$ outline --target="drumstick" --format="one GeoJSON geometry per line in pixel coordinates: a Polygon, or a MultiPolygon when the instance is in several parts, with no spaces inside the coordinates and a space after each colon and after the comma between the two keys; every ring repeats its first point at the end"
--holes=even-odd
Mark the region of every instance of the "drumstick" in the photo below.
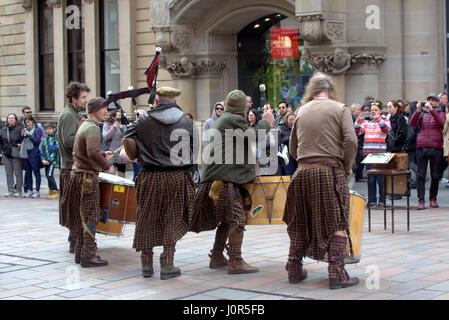
{"type": "Polygon", "coordinates": [[[113,152],[114,154],[120,151],[124,148],[124,145],[121,146],[114,151],[113,152]]]}

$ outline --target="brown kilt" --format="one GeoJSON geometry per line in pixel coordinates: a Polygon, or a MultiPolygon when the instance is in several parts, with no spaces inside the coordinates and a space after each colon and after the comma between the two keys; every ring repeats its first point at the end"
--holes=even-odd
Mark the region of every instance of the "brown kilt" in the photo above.
{"type": "Polygon", "coordinates": [[[67,197],[68,193],[67,195],[66,187],[70,178],[71,169],[61,169],[60,172],[60,182],[59,180],[60,188],[60,195],[61,195],[59,200],[59,222],[61,226],[68,227],[68,215],[69,209],[67,201],[64,200],[64,197],[67,197]]]}
{"type": "Polygon", "coordinates": [[[195,186],[192,176],[188,170],[174,170],[172,171],[141,171],[137,177],[135,182],[136,196],[137,200],[136,225],[133,246],[137,251],[149,249],[158,246],[172,246],[187,233],[195,194],[195,186]]]}
{"type": "Polygon", "coordinates": [[[325,163],[319,164],[329,166],[329,169],[321,168],[303,168],[299,167],[295,173],[287,192],[287,196],[283,220],[287,225],[287,231],[290,238],[291,247],[304,255],[316,260],[323,259],[333,234],[337,231],[342,231],[346,230],[346,225],[345,221],[348,221],[350,195],[345,173],[342,165],[325,163]],[[336,188],[333,170],[334,167],[337,180],[337,188],[336,188]],[[342,214],[341,206],[342,204],[344,209],[342,214]]]}
{"type": "Polygon", "coordinates": [[[189,230],[198,233],[204,231],[214,230],[223,220],[230,226],[231,230],[236,228],[243,229],[247,221],[247,213],[243,207],[243,203],[238,184],[236,184],[229,182],[224,182],[221,190],[219,196],[217,207],[214,207],[213,201],[209,196],[209,192],[213,182],[202,182],[196,195],[193,207],[193,212],[191,224],[189,230]]]}
{"type": "MultiPolygon", "coordinates": [[[[75,242],[75,255],[81,255],[82,259],[88,259],[95,251],[96,246],[94,241],[90,235],[85,234],[82,223],[81,210],[84,217],[84,223],[96,226],[101,218],[100,207],[100,190],[98,177],[90,175],[90,177],[93,181],[93,191],[89,194],[84,194],[81,200],[81,194],[84,176],[84,172],[72,172],[68,181],[66,190],[67,190],[64,200],[64,204],[67,204],[69,208],[68,227],[75,242]]],[[[95,232],[92,233],[95,237],[95,232]]]]}

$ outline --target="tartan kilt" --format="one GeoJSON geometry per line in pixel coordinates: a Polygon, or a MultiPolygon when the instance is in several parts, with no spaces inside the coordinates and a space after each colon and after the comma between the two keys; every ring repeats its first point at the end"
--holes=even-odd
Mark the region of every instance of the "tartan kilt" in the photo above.
{"type": "Polygon", "coordinates": [[[287,225],[287,231],[290,238],[290,245],[302,254],[316,260],[322,260],[327,250],[331,239],[336,231],[343,231],[347,229],[347,224],[349,212],[350,195],[345,173],[342,165],[338,164],[321,163],[319,164],[329,166],[329,169],[319,168],[303,168],[299,167],[295,173],[287,192],[287,197],[284,212],[283,220],[287,225]],[[333,170],[335,170],[337,185],[335,182],[333,170]]]}
{"type": "Polygon", "coordinates": [[[189,230],[198,233],[204,231],[214,230],[223,220],[229,225],[231,229],[236,228],[244,229],[244,227],[247,221],[247,213],[244,209],[241,194],[239,189],[239,185],[229,182],[224,182],[221,190],[219,196],[217,207],[214,207],[213,201],[209,196],[209,192],[213,182],[202,182],[196,195],[193,210],[192,221],[189,230]]]}
{"type": "Polygon", "coordinates": [[[68,227],[68,214],[70,209],[71,208],[67,206],[67,202],[63,200],[64,196],[68,197],[67,196],[66,187],[69,181],[70,177],[71,169],[61,169],[60,172],[60,182],[59,180],[60,188],[60,196],[61,194],[59,201],[59,223],[61,226],[68,227]]]}
{"type": "Polygon", "coordinates": [[[135,182],[136,196],[137,200],[136,225],[133,246],[137,251],[150,249],[156,246],[172,246],[187,233],[189,224],[191,217],[192,207],[195,195],[195,186],[192,176],[188,170],[175,170],[171,171],[141,171],[137,177],[135,182]]]}

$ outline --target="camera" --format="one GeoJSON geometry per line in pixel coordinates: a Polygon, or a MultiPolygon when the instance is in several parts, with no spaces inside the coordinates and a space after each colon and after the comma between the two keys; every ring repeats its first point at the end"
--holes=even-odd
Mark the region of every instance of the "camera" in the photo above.
{"type": "Polygon", "coordinates": [[[364,112],[363,115],[364,113],[364,118],[367,119],[371,119],[372,114],[370,113],[372,112],[364,112]]]}

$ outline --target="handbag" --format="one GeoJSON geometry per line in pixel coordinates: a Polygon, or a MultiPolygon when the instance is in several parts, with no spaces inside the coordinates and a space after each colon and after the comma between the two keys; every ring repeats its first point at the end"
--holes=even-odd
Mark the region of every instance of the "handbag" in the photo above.
{"type": "Polygon", "coordinates": [[[18,147],[15,147],[11,145],[10,141],[9,128],[7,128],[7,138],[10,149],[6,149],[9,151],[7,152],[5,152],[7,150],[4,150],[5,155],[6,156],[9,158],[19,158],[20,156],[20,152],[18,147]]]}
{"type": "Polygon", "coordinates": [[[288,149],[287,145],[283,144],[282,144],[279,149],[280,149],[277,154],[278,158],[281,158],[283,160],[284,164],[284,166],[287,166],[289,163],[288,149]]]}

